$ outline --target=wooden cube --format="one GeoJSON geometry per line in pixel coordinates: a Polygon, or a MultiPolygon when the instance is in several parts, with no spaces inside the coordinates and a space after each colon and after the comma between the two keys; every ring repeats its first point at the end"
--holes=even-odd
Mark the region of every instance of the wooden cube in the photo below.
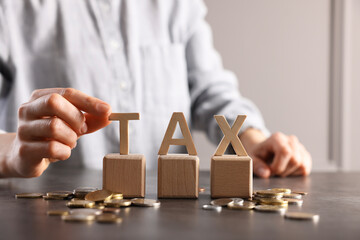
{"type": "Polygon", "coordinates": [[[199,166],[199,159],[197,156],[184,154],[169,154],[167,155],[160,155],[158,159],[158,198],[198,198],[199,166]]]}
{"type": "Polygon", "coordinates": [[[145,197],[145,156],[139,154],[121,155],[118,153],[112,153],[105,156],[103,160],[103,188],[108,190],[114,192],[122,193],[125,198],[141,197],[145,197]]]}
{"type": "Polygon", "coordinates": [[[234,197],[242,197],[246,198],[252,196],[253,185],[252,160],[249,156],[225,155],[221,156],[213,156],[211,160],[211,198],[234,197]]]}

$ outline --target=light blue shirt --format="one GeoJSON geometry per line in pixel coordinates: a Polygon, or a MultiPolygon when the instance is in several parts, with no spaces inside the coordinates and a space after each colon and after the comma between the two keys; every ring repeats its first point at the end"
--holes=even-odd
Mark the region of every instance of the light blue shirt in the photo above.
{"type": "MultiPolygon", "coordinates": [[[[17,109],[23,103],[28,101],[33,90],[42,88],[61,87],[73,87],[107,102],[112,106],[113,112],[140,112],[141,121],[130,121],[130,152],[145,154],[148,169],[157,168],[157,153],[169,121],[173,112],[184,112],[191,128],[205,131],[210,139],[217,145],[223,135],[212,116],[218,114],[225,115],[229,122],[233,121],[239,113],[248,115],[242,129],[254,127],[268,134],[260,113],[253,103],[242,97],[238,91],[237,80],[233,73],[224,69],[219,55],[213,47],[211,31],[205,20],[206,9],[202,1],[196,0],[45,0],[0,0],[0,129],[10,132],[17,131],[17,109]]],[[[119,127],[117,122],[97,132],[84,136],[80,140],[69,161],[61,164],[101,169],[103,156],[108,153],[119,152],[119,127]]]]}

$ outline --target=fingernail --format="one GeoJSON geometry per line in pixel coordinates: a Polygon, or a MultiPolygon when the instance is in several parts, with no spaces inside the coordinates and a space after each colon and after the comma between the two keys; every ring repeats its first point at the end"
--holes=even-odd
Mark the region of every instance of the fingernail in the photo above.
{"type": "Polygon", "coordinates": [[[81,128],[81,133],[84,134],[87,132],[88,128],[86,123],[85,122],[81,128]]]}
{"type": "Polygon", "coordinates": [[[77,142],[75,142],[73,147],[71,148],[73,149],[77,146],[77,142]]]}
{"type": "Polygon", "coordinates": [[[109,106],[107,104],[99,103],[96,105],[96,110],[99,112],[107,112],[109,110],[109,106]]]}

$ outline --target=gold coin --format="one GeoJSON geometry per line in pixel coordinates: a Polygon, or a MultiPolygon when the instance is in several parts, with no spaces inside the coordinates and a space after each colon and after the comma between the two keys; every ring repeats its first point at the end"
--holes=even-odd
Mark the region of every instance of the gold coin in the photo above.
{"type": "Polygon", "coordinates": [[[206,191],[206,189],[204,188],[199,188],[199,192],[201,193],[206,191]]]}
{"type": "Polygon", "coordinates": [[[310,213],[300,212],[288,212],[285,214],[285,218],[297,220],[309,220],[318,221],[320,217],[318,216],[320,215],[310,213]]]}
{"type": "Polygon", "coordinates": [[[263,198],[259,200],[260,204],[265,205],[274,205],[287,206],[288,204],[288,202],[282,199],[275,199],[263,198]]]}
{"type": "Polygon", "coordinates": [[[86,194],[90,193],[91,192],[98,190],[98,188],[92,187],[79,187],[75,189],[74,189],[73,193],[75,197],[80,199],[83,200],[85,199],[86,194]]]}
{"type": "Polygon", "coordinates": [[[103,212],[101,210],[88,208],[76,208],[78,209],[74,209],[70,210],[70,214],[75,215],[73,214],[88,215],[99,215],[103,212]]]}
{"type": "Polygon", "coordinates": [[[277,192],[270,190],[258,190],[260,191],[256,191],[255,194],[257,196],[274,196],[272,197],[277,196],[281,197],[283,196],[283,192],[277,192]]]}
{"type": "Polygon", "coordinates": [[[132,204],[137,205],[135,206],[150,207],[158,207],[160,206],[160,202],[156,200],[150,199],[135,198],[131,200],[132,204]]]}
{"type": "Polygon", "coordinates": [[[293,191],[292,193],[296,194],[300,194],[300,195],[304,196],[308,194],[307,192],[299,191],[293,191]]]}
{"type": "Polygon", "coordinates": [[[15,198],[42,198],[44,194],[42,193],[19,193],[15,195],[15,198]]]}
{"type": "Polygon", "coordinates": [[[285,198],[283,198],[283,200],[288,202],[289,205],[295,205],[302,206],[303,202],[303,200],[301,199],[285,198]]]}
{"type": "Polygon", "coordinates": [[[120,209],[119,208],[115,208],[105,207],[103,210],[102,208],[102,212],[105,213],[109,213],[116,214],[120,213],[120,209]]]}
{"type": "Polygon", "coordinates": [[[93,221],[95,219],[95,215],[89,215],[79,214],[75,214],[73,215],[68,215],[62,216],[62,220],[70,222],[86,222],[93,221]]]}
{"type": "Polygon", "coordinates": [[[48,197],[59,198],[65,198],[69,197],[73,195],[73,192],[69,191],[55,191],[51,192],[48,192],[47,195],[48,197]]]}
{"type": "Polygon", "coordinates": [[[119,217],[115,214],[108,213],[104,213],[104,214],[99,215],[96,217],[96,221],[99,223],[120,223],[122,222],[122,218],[119,217]]]}
{"type": "Polygon", "coordinates": [[[68,200],[68,198],[64,197],[66,198],[62,197],[57,197],[47,196],[43,196],[43,199],[46,200],[68,200]]]}
{"type": "Polygon", "coordinates": [[[66,205],[67,207],[72,208],[91,208],[95,206],[95,202],[86,200],[76,200],[74,201],[69,201],[66,205]]]}
{"type": "Polygon", "coordinates": [[[66,210],[49,210],[48,212],[47,210],[47,215],[52,216],[64,216],[69,214],[70,213],[66,210]]]}
{"type": "Polygon", "coordinates": [[[112,194],[113,193],[107,190],[103,189],[104,190],[99,190],[92,192],[88,193],[85,197],[85,201],[86,200],[97,202],[103,202],[103,201],[111,199],[112,194]]]}
{"type": "Polygon", "coordinates": [[[121,199],[113,199],[109,200],[104,202],[104,203],[106,207],[113,207],[117,208],[122,207],[127,207],[131,205],[132,204],[131,200],[121,199]]]}
{"type": "Polygon", "coordinates": [[[202,206],[202,209],[207,210],[220,212],[222,211],[222,207],[218,205],[210,205],[206,204],[202,206]]]}
{"type": "Polygon", "coordinates": [[[283,198],[289,198],[298,199],[302,199],[302,195],[293,193],[289,194],[285,194],[284,193],[283,198]]]}
{"type": "Polygon", "coordinates": [[[293,191],[291,189],[285,188],[271,188],[273,189],[268,189],[271,191],[285,193],[290,193],[293,191]]]}
{"type": "Polygon", "coordinates": [[[113,193],[111,197],[111,199],[120,199],[118,200],[123,199],[123,194],[121,193],[113,193]]]}
{"type": "Polygon", "coordinates": [[[254,209],[258,211],[265,212],[277,212],[284,213],[286,210],[286,208],[280,206],[268,205],[256,205],[254,209]]]}
{"type": "Polygon", "coordinates": [[[251,202],[244,202],[243,204],[239,204],[232,202],[231,202],[226,206],[230,209],[237,210],[251,210],[255,208],[255,204],[251,202]]]}
{"type": "Polygon", "coordinates": [[[232,198],[220,198],[218,199],[213,200],[209,203],[212,205],[217,206],[227,206],[229,203],[234,202],[232,198]]]}

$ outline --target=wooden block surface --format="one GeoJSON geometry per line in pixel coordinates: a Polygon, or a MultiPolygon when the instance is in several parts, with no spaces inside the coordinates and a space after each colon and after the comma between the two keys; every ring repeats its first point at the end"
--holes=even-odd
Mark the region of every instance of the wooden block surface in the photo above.
{"type": "Polygon", "coordinates": [[[161,155],[166,155],[168,152],[170,145],[185,145],[189,155],[197,155],[197,153],[192,137],[185,118],[184,114],[181,112],[174,112],[172,116],[165,134],[161,145],[158,154],[161,155]],[[174,139],[173,137],[176,127],[177,123],[179,123],[180,128],[184,138],[180,139],[174,139]]]}
{"type": "Polygon", "coordinates": [[[113,192],[123,193],[124,197],[128,198],[137,197],[145,197],[145,156],[140,154],[121,155],[118,153],[112,153],[105,156],[103,160],[103,188],[113,192]]]}
{"type": "Polygon", "coordinates": [[[199,157],[185,154],[170,154],[168,155],[160,155],[158,161],[158,198],[198,198],[199,166],[199,157]]]}
{"type": "Polygon", "coordinates": [[[226,155],[221,156],[213,156],[211,160],[211,198],[232,197],[242,197],[246,198],[252,196],[253,186],[252,159],[248,156],[226,155]]]}

